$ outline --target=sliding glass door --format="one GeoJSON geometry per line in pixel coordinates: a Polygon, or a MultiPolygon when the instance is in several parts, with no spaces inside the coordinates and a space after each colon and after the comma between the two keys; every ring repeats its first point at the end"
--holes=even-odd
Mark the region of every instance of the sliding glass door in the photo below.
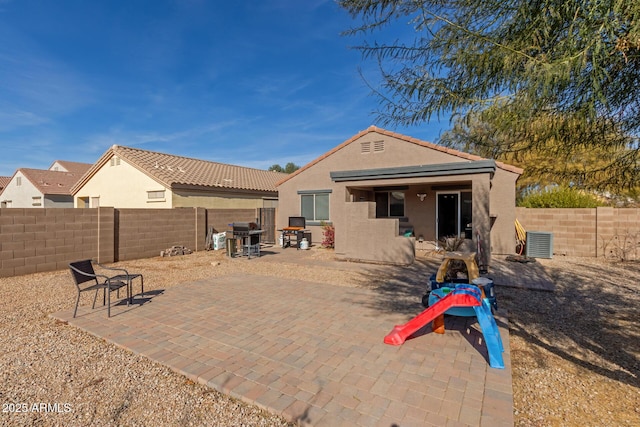
{"type": "Polygon", "coordinates": [[[447,237],[461,236],[468,239],[472,239],[472,193],[469,191],[457,191],[455,192],[441,192],[437,193],[436,213],[437,231],[437,240],[447,237]]]}

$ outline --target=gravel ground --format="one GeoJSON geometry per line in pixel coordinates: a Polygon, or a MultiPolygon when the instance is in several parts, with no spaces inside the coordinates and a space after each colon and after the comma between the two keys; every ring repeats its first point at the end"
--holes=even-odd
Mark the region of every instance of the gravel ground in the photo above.
{"type": "MultiPolygon", "coordinates": [[[[49,313],[72,308],[75,293],[67,270],[0,279],[0,400],[3,404],[0,425],[113,426],[117,425],[190,426],[213,425],[236,426],[286,426],[285,420],[190,381],[171,370],[48,317],[49,313]]],[[[564,258],[541,261],[556,283],[556,292],[538,292],[500,287],[498,296],[502,309],[508,310],[511,327],[511,347],[516,424],[522,426],[559,426],[640,425],[639,340],[640,268],[638,264],[607,264],[594,260],[564,258]]],[[[384,286],[385,277],[378,272],[375,277],[349,265],[344,269],[325,268],[321,261],[333,258],[329,251],[317,249],[310,254],[311,263],[305,265],[229,259],[221,252],[199,252],[188,256],[130,261],[119,264],[145,275],[145,290],[164,289],[189,281],[243,271],[343,286],[384,286]]],[[[80,304],[90,305],[90,298],[86,294],[80,304]]]]}
{"type": "Polygon", "coordinates": [[[556,292],[539,292],[500,288],[500,302],[509,312],[515,420],[518,426],[640,426],[640,263],[613,264],[597,259],[575,258],[556,258],[552,260],[540,260],[556,285],[556,292]]]}

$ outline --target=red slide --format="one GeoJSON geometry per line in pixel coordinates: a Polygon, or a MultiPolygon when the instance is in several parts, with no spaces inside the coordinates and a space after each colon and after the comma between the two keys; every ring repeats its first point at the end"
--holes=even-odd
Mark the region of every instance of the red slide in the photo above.
{"type": "Polygon", "coordinates": [[[444,314],[449,308],[456,307],[469,307],[481,305],[479,300],[473,296],[465,293],[461,294],[451,292],[408,322],[403,325],[396,325],[392,331],[384,337],[384,343],[392,345],[400,345],[404,343],[407,338],[440,315],[444,314]]]}

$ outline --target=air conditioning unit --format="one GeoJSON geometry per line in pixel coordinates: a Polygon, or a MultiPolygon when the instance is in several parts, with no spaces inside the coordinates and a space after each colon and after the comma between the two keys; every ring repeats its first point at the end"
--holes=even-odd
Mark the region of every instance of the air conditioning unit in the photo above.
{"type": "Polygon", "coordinates": [[[536,258],[547,258],[551,259],[553,254],[553,234],[550,232],[528,231],[526,234],[526,256],[536,258]]]}

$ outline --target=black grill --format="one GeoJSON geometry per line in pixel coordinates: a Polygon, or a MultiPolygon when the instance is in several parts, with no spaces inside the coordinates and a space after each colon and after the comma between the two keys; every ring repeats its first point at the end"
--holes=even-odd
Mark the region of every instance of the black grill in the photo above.
{"type": "Polygon", "coordinates": [[[242,239],[250,237],[250,241],[248,244],[254,245],[259,244],[261,231],[256,223],[242,222],[235,222],[232,224],[233,234],[234,239],[242,239]]]}

